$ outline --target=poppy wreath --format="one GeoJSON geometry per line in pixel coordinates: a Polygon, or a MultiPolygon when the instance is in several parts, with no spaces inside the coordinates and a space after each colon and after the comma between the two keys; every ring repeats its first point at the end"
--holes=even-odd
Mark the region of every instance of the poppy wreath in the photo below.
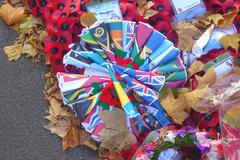
{"type": "Polygon", "coordinates": [[[80,21],[79,17],[86,11],[84,4],[88,3],[88,0],[81,1],[61,0],[53,0],[55,1],[47,0],[25,0],[29,7],[33,15],[41,17],[44,22],[47,29],[48,35],[44,41],[44,51],[48,56],[50,60],[50,64],[54,71],[63,71],[64,67],[62,61],[63,56],[69,51],[68,45],[75,42],[80,41],[78,36],[81,32],[82,26],[80,25],[80,21]]]}
{"type": "MultiPolygon", "coordinates": [[[[79,36],[83,27],[80,23],[80,16],[87,11],[85,5],[89,0],[78,1],[66,0],[57,0],[53,1],[47,0],[26,0],[25,2],[28,4],[34,16],[38,16],[42,18],[48,31],[48,35],[44,42],[44,50],[49,58],[52,69],[56,72],[61,72],[66,71],[72,73],[83,73],[82,70],[70,65],[64,67],[63,62],[63,56],[67,54],[70,50],[69,45],[80,41],[79,36]]],[[[174,13],[168,0],[153,0],[154,4],[153,9],[158,11],[159,13],[153,16],[148,19],[144,19],[137,11],[138,4],[136,0],[121,0],[121,9],[124,20],[139,22],[140,21],[147,23],[154,27],[158,31],[165,35],[169,40],[173,42],[176,47],[177,43],[177,34],[172,28],[172,18],[174,13]]],[[[191,118],[196,124],[199,123],[199,128],[208,131],[211,137],[217,137],[217,133],[219,133],[219,127],[218,112],[206,115],[193,111],[191,118]]],[[[215,13],[225,13],[231,10],[235,7],[239,6],[239,4],[233,0],[203,0],[208,10],[215,13]]],[[[102,89],[102,93],[100,97],[100,104],[104,109],[108,109],[111,106],[121,107],[119,99],[112,92],[114,87],[112,82],[110,82],[102,89]]],[[[116,56],[116,64],[128,68],[139,69],[139,64],[134,63],[132,59],[127,59],[120,56],[116,56]]],[[[200,61],[206,63],[214,59],[225,52],[223,49],[213,49],[207,54],[201,57],[200,61]]],[[[240,31],[240,15],[237,15],[235,21],[235,25],[238,31],[240,31]]],[[[190,85],[191,89],[195,89],[198,84],[197,79],[193,78],[190,85]]],[[[236,57],[236,53],[230,49],[230,52],[233,57],[236,57]]],[[[125,154],[125,157],[129,156],[129,153],[123,151],[122,154],[125,154]]],[[[129,98],[132,103],[135,97],[131,96],[129,98]]],[[[135,151],[137,147],[134,145],[131,149],[135,151]]],[[[143,139],[144,136],[137,137],[143,139]]],[[[116,78],[121,81],[120,77],[116,78]]]]}
{"type": "MultiPolygon", "coordinates": [[[[79,18],[86,10],[85,4],[89,2],[90,0],[73,1],[69,0],[25,0],[31,10],[33,15],[41,17],[45,23],[48,32],[48,36],[46,38],[44,42],[45,45],[44,50],[49,57],[50,61],[52,67],[55,72],[60,71],[64,71],[64,66],[62,62],[63,57],[69,50],[68,45],[75,42],[79,41],[78,35],[81,33],[82,27],[80,24],[80,20],[79,18]]],[[[174,14],[173,10],[171,6],[170,1],[166,0],[153,0],[154,4],[152,8],[158,11],[158,14],[148,19],[144,19],[143,17],[138,14],[137,9],[138,5],[136,0],[121,0],[121,9],[124,20],[136,21],[137,22],[142,21],[151,24],[154,28],[162,33],[177,46],[177,36],[176,32],[172,29],[171,24],[172,18],[174,14]]],[[[235,2],[234,0],[203,0],[209,12],[216,12],[225,13],[233,9],[233,7],[239,6],[239,2],[235,2]]],[[[235,18],[235,24],[238,31],[240,30],[239,15],[235,18]]]]}

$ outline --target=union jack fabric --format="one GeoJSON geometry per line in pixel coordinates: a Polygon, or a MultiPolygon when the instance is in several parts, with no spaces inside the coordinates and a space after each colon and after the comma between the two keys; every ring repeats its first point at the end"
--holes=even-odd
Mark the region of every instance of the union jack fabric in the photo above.
{"type": "Polygon", "coordinates": [[[123,36],[123,50],[129,53],[129,52],[131,49],[133,45],[134,41],[134,37],[135,31],[134,31],[136,24],[135,22],[128,21],[124,21],[122,22],[123,36]]]}

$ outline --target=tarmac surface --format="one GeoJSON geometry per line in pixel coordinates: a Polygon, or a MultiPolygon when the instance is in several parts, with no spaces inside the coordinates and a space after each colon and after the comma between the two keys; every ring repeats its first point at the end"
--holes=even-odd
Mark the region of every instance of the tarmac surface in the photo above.
{"type": "Polygon", "coordinates": [[[62,151],[61,139],[55,135],[52,134],[42,126],[47,122],[43,119],[46,113],[47,105],[44,99],[43,89],[44,87],[44,82],[43,75],[48,70],[44,66],[38,67],[32,63],[30,59],[22,57],[18,60],[10,63],[3,51],[4,46],[13,44],[17,36],[17,33],[0,20],[0,98],[0,160],[81,160],[79,159],[88,160],[93,160],[97,159],[97,153],[85,147],[78,147],[74,149],[69,149],[66,151],[62,151]]]}

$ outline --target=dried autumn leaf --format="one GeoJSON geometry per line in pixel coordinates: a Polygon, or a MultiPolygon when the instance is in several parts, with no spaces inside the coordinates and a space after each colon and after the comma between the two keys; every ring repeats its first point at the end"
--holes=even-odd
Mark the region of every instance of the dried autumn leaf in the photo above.
{"type": "Polygon", "coordinates": [[[176,99],[175,100],[174,96],[172,92],[169,92],[167,96],[162,99],[161,98],[161,103],[163,107],[167,113],[172,119],[175,123],[182,125],[185,120],[185,119],[189,117],[189,115],[185,110],[187,106],[187,104],[184,96],[182,95],[181,95],[176,99]]]}
{"type": "Polygon", "coordinates": [[[82,14],[80,18],[81,25],[85,27],[89,27],[97,21],[97,18],[96,18],[94,13],[92,12],[87,12],[83,14],[82,14]]]}
{"type": "Polygon", "coordinates": [[[22,7],[18,7],[14,8],[8,3],[4,4],[0,7],[0,18],[4,20],[8,25],[13,25],[17,23],[22,21],[24,18],[25,17],[24,12],[24,8],[22,7]]]}
{"type": "Polygon", "coordinates": [[[193,20],[192,23],[194,26],[200,29],[206,30],[205,29],[207,28],[209,28],[207,27],[211,24],[207,19],[208,16],[212,14],[209,13],[206,13],[202,16],[200,16],[193,20]]]}
{"type": "Polygon", "coordinates": [[[66,135],[66,136],[63,137],[62,142],[63,150],[66,150],[68,148],[73,148],[79,145],[83,145],[87,146],[92,149],[95,150],[97,150],[97,148],[96,144],[91,138],[90,134],[85,131],[86,130],[79,128],[81,127],[76,126],[72,126],[66,135]]]}
{"type": "Polygon", "coordinates": [[[234,106],[226,112],[223,118],[223,122],[229,125],[234,128],[240,128],[240,105],[238,104],[237,104],[234,106]]]}
{"type": "Polygon", "coordinates": [[[178,48],[179,48],[184,51],[190,51],[190,53],[192,49],[194,44],[195,44],[195,40],[197,40],[202,34],[202,32],[197,28],[193,25],[189,23],[185,22],[182,22],[175,26],[175,29],[178,35],[178,48]]]}
{"type": "Polygon", "coordinates": [[[224,21],[224,19],[222,15],[220,14],[213,14],[209,15],[206,19],[208,19],[206,20],[213,24],[217,26],[224,21]]]}
{"type": "Polygon", "coordinates": [[[71,113],[69,113],[67,108],[62,106],[62,102],[53,97],[52,97],[50,101],[49,112],[49,114],[56,117],[61,116],[69,116],[67,117],[71,116],[71,113]]]}
{"type": "Polygon", "coordinates": [[[50,132],[56,134],[62,138],[67,134],[71,126],[71,119],[68,117],[64,116],[60,116],[57,118],[51,116],[47,117],[50,122],[46,125],[44,127],[49,130],[52,131],[50,132]]]}
{"type": "Polygon", "coordinates": [[[43,42],[45,38],[48,34],[46,30],[42,30],[43,31],[40,31],[39,35],[39,39],[42,43],[43,42]]]}
{"type": "MultiPolygon", "coordinates": [[[[127,149],[131,147],[131,145],[135,144],[137,141],[134,135],[132,134],[127,130],[123,130],[115,134],[111,135],[111,137],[103,140],[100,146],[102,148],[109,149],[107,150],[113,151],[111,150],[121,151],[123,149],[127,149]]],[[[102,135],[101,133],[100,135],[102,135]]],[[[104,131],[103,132],[104,134],[104,131]]]]}
{"type": "Polygon", "coordinates": [[[143,17],[144,19],[148,19],[153,16],[159,13],[158,12],[158,11],[151,9],[149,9],[145,11],[143,17]]]}
{"type": "Polygon", "coordinates": [[[20,58],[22,49],[22,46],[23,48],[22,44],[15,43],[14,45],[4,47],[4,51],[5,53],[8,57],[8,59],[9,61],[16,60],[19,58],[20,58]]]}
{"type": "Polygon", "coordinates": [[[198,82],[198,86],[197,87],[205,86],[206,85],[210,86],[215,83],[217,79],[216,72],[214,69],[215,68],[211,68],[207,70],[208,71],[204,74],[205,75],[201,77],[196,75],[197,76],[195,76],[198,82]]]}
{"type": "Polygon", "coordinates": [[[120,109],[115,108],[113,111],[110,111],[106,110],[100,113],[99,115],[105,125],[105,128],[100,133],[100,137],[102,142],[100,146],[100,148],[109,149],[107,150],[114,151],[121,151],[122,149],[126,149],[137,142],[135,137],[129,130],[126,125],[125,112],[120,109]]]}
{"type": "Polygon", "coordinates": [[[184,94],[186,101],[186,102],[188,106],[189,107],[193,108],[193,109],[198,111],[201,112],[201,110],[198,110],[197,103],[201,101],[205,95],[209,92],[209,88],[207,84],[204,86],[200,86],[202,87],[197,88],[194,90],[190,92],[188,92],[184,94]]]}
{"type": "Polygon", "coordinates": [[[71,127],[71,120],[73,116],[72,114],[68,112],[68,109],[62,106],[62,102],[57,100],[56,98],[52,97],[49,102],[50,102],[49,110],[48,113],[50,114],[44,117],[50,121],[47,125],[44,126],[44,127],[49,130],[52,132],[50,133],[54,133],[61,137],[64,137],[67,133],[71,127]]]}
{"type": "Polygon", "coordinates": [[[157,14],[159,12],[150,8],[155,5],[154,4],[152,1],[145,2],[147,1],[138,1],[138,6],[137,11],[140,16],[143,16],[144,19],[148,19],[153,16],[157,14]]]}
{"type": "Polygon", "coordinates": [[[73,148],[81,144],[81,138],[80,138],[83,131],[83,130],[78,127],[71,127],[69,131],[67,132],[66,136],[63,137],[62,142],[63,150],[66,150],[68,148],[73,148]]]}
{"type": "Polygon", "coordinates": [[[29,16],[24,18],[22,22],[19,27],[19,31],[18,31],[19,33],[24,35],[25,34],[33,28],[37,26],[37,24],[32,15],[29,16]]]}
{"type": "Polygon", "coordinates": [[[27,57],[33,57],[37,55],[38,54],[38,50],[29,43],[25,43],[23,46],[22,51],[23,54],[27,54],[27,57]]]}
{"type": "Polygon", "coordinates": [[[236,50],[237,52],[239,48],[240,36],[240,34],[235,34],[233,35],[229,35],[223,36],[220,40],[220,42],[223,46],[226,51],[229,47],[230,47],[236,50]]]}
{"type": "Polygon", "coordinates": [[[220,21],[220,22],[217,26],[221,28],[231,28],[233,25],[234,20],[239,11],[239,8],[237,8],[232,11],[223,15],[224,20],[222,21],[220,21]]]}
{"type": "Polygon", "coordinates": [[[188,77],[190,77],[196,73],[197,73],[203,70],[204,69],[204,65],[201,61],[195,60],[193,64],[189,67],[187,71],[188,71],[188,77]]]}
{"type": "Polygon", "coordinates": [[[13,5],[15,5],[19,3],[22,3],[22,0],[7,0],[7,2],[13,5]]]}

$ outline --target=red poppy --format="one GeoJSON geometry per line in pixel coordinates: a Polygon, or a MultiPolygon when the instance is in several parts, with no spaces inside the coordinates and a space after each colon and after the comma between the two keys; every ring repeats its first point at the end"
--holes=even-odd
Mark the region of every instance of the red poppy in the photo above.
{"type": "Polygon", "coordinates": [[[109,105],[110,106],[122,107],[121,106],[121,105],[119,101],[118,97],[115,96],[111,93],[115,93],[115,95],[116,95],[113,84],[114,83],[110,82],[102,89],[102,92],[100,96],[100,101],[105,103],[109,105]]]}
{"type": "Polygon", "coordinates": [[[31,9],[31,11],[34,16],[38,16],[38,14],[39,6],[38,1],[34,0],[25,0],[26,4],[28,4],[30,9],[31,9]]]}
{"type": "Polygon", "coordinates": [[[213,128],[217,127],[217,126],[219,123],[219,113],[220,112],[216,111],[212,113],[206,114],[202,114],[198,112],[194,111],[192,111],[191,116],[192,120],[194,121],[196,125],[198,125],[200,129],[203,129],[208,130],[208,129],[213,127],[213,128]]]}
{"type": "Polygon", "coordinates": [[[80,21],[79,16],[85,11],[84,4],[90,0],[79,1],[65,0],[57,0],[53,1],[47,0],[26,0],[26,2],[29,6],[34,16],[41,16],[46,26],[48,32],[48,36],[46,37],[44,42],[45,44],[44,50],[48,55],[50,59],[51,67],[52,65],[54,71],[62,71],[64,70],[62,62],[62,58],[67,52],[69,50],[68,45],[72,43],[72,42],[76,42],[80,40],[78,36],[80,33],[82,28],[79,23],[80,21]]]}
{"type": "Polygon", "coordinates": [[[147,22],[147,20],[143,18],[143,17],[138,14],[136,5],[134,5],[130,3],[121,3],[121,10],[123,17],[124,21],[125,20],[133,21],[140,22],[138,21],[147,22]]]}
{"type": "Polygon", "coordinates": [[[44,52],[48,54],[50,58],[53,57],[53,56],[59,54],[57,53],[61,53],[62,49],[62,46],[57,42],[48,42],[50,43],[45,43],[44,52]]]}
{"type": "Polygon", "coordinates": [[[64,64],[62,62],[62,55],[61,54],[57,54],[51,57],[49,57],[51,66],[54,71],[63,71],[64,69],[64,64]]]}
{"type": "Polygon", "coordinates": [[[64,66],[65,72],[70,73],[77,73],[78,71],[76,66],[70,65],[66,65],[64,66]]]}
{"type": "Polygon", "coordinates": [[[204,63],[204,64],[208,63],[208,62],[213,60],[220,55],[226,52],[223,48],[219,49],[215,49],[211,50],[206,54],[202,56],[200,56],[202,57],[198,59],[204,63]]]}
{"type": "Polygon", "coordinates": [[[173,30],[169,31],[171,32],[168,32],[166,36],[168,40],[171,40],[169,41],[173,42],[173,43],[176,47],[178,42],[178,37],[177,33],[173,30]]]}
{"type": "Polygon", "coordinates": [[[135,153],[138,149],[138,147],[139,147],[141,143],[138,142],[136,143],[129,148],[130,149],[124,150],[122,151],[121,154],[124,159],[131,159],[135,153]]]}
{"type": "Polygon", "coordinates": [[[166,35],[172,31],[172,28],[171,23],[163,21],[158,21],[154,27],[154,28],[163,34],[166,35]]]}
{"type": "MultiPolygon", "coordinates": [[[[165,22],[166,24],[166,22],[170,24],[171,25],[172,18],[173,17],[169,15],[165,15],[161,13],[159,13],[149,18],[149,23],[153,26],[157,25],[158,23],[165,22]]],[[[169,27],[171,28],[173,27],[169,27]]]]}
{"type": "Polygon", "coordinates": [[[39,12],[41,15],[42,16],[43,15],[45,11],[49,10],[50,9],[48,8],[52,6],[52,1],[50,0],[38,0],[39,6],[39,12]]]}
{"type": "Polygon", "coordinates": [[[206,0],[204,1],[206,6],[208,10],[208,11],[215,12],[224,13],[228,12],[232,10],[234,5],[234,0],[206,0]]]}
{"type": "Polygon", "coordinates": [[[63,10],[66,6],[72,2],[72,0],[54,0],[52,4],[52,8],[55,10],[63,10]]]}
{"type": "MultiPolygon", "coordinates": [[[[240,14],[237,15],[234,21],[234,23],[238,33],[240,33],[240,14]]],[[[240,2],[239,2],[240,3],[240,2]]],[[[240,5],[240,4],[239,5],[240,5]]],[[[240,7],[240,6],[239,7],[240,7]]]]}
{"type": "Polygon", "coordinates": [[[160,12],[161,14],[172,17],[174,13],[170,3],[170,1],[162,0],[156,0],[152,1],[154,2],[154,9],[160,12]]]}

